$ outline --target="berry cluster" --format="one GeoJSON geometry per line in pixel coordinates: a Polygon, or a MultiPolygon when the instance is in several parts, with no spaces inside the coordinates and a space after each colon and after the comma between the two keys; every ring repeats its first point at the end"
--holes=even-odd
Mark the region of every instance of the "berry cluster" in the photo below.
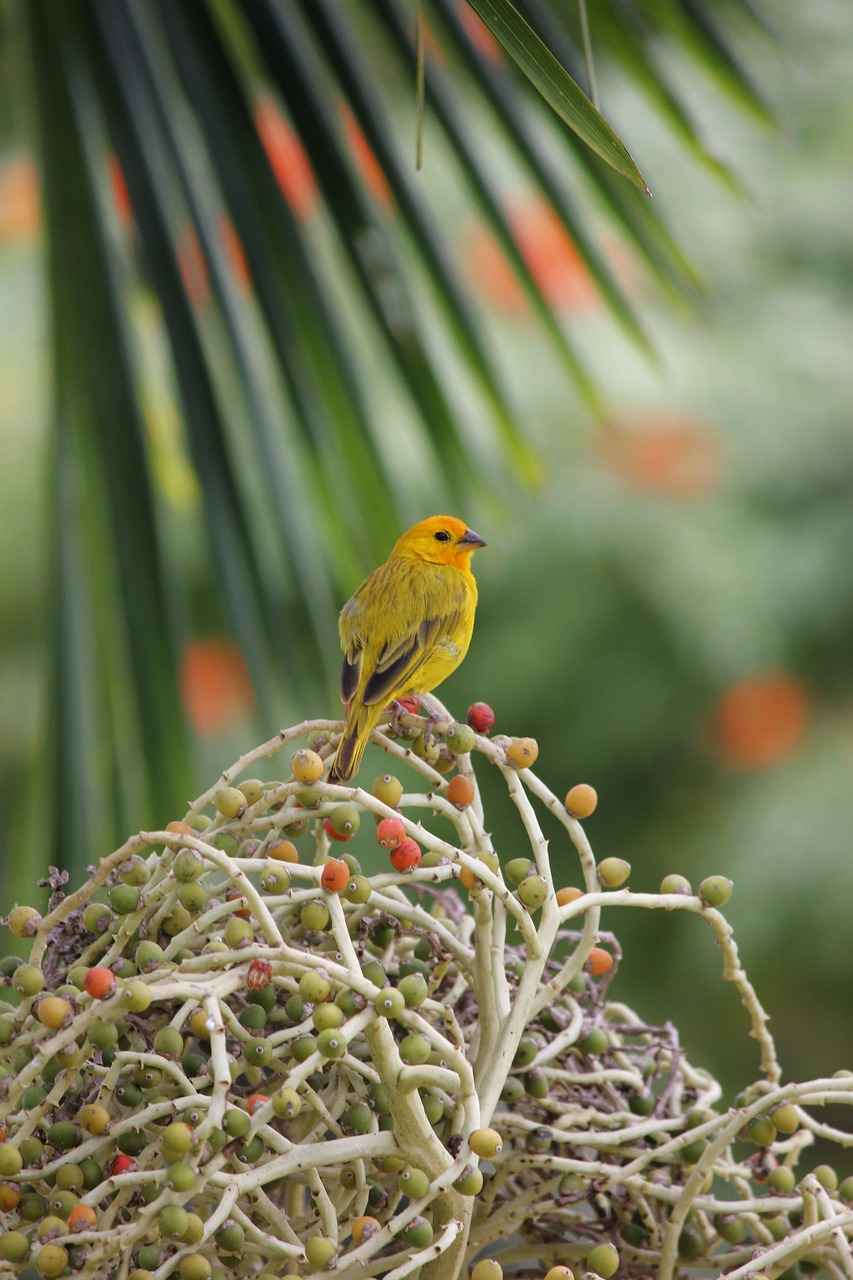
{"type": "MultiPolygon", "coordinates": [[[[744,1277],[762,1248],[774,1276],[790,1256],[832,1261],[851,1232],[853,1188],[824,1166],[798,1178],[796,1162],[817,1129],[806,1105],[853,1101],[853,1079],[782,1086],[765,1020],[720,912],[732,885],[712,875],[695,894],[684,877],[668,877],[658,894],[632,893],[625,859],[595,859],[580,822],[595,810],[595,792],[582,783],[560,800],[529,770],[537,751],[533,739],[496,737],[410,710],[374,735],[413,782],[407,791],[395,767],[366,789],[326,781],[340,725],[317,721],[284,732],[240,761],[177,822],[130,839],[68,897],[58,873],[48,914],[17,905],[7,923],[31,954],[0,961],[7,997],[0,1012],[0,1270],[121,1280],[201,1280],[290,1275],[420,1277],[424,1280],[572,1279],[572,1268],[639,1278],[709,1270],[744,1277]],[[718,1083],[686,1061],[673,1027],[652,1027],[607,994],[620,960],[618,942],[599,925],[608,904],[693,911],[712,927],[759,1041],[764,1079],[725,1111],[718,1083]],[[474,762],[502,776],[519,818],[515,826],[488,834],[474,762]],[[561,865],[574,845],[579,884],[556,887],[541,817],[564,830],[561,865]],[[289,776],[266,783],[243,775],[289,747],[289,776]]],[[[495,718],[477,703],[468,717],[483,731],[495,718]]]]}

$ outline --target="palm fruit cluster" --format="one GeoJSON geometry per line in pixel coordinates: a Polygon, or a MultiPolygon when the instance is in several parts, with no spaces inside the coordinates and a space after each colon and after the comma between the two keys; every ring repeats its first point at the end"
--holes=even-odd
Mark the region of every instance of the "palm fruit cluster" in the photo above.
{"type": "MultiPolygon", "coordinates": [[[[340,723],[312,721],[283,732],[239,761],[177,821],[134,837],[100,863],[85,885],[68,894],[64,875],[53,871],[47,912],[16,905],[7,918],[22,952],[3,960],[0,1039],[0,1272],[129,1280],[299,1276],[442,1280],[571,1280],[572,1274],[636,1277],[721,1273],[733,1279],[805,1273],[849,1274],[853,1180],[839,1182],[832,1167],[798,1168],[815,1137],[851,1142],[819,1118],[821,1105],[853,1103],[853,1074],[784,1086],[763,1014],[720,909],[732,887],[721,877],[707,877],[696,894],[684,877],[671,876],[654,895],[627,889],[631,866],[622,858],[595,859],[581,822],[595,810],[595,791],[581,783],[559,800],[532,771],[535,741],[492,736],[440,717],[435,722],[405,709],[373,736],[387,751],[388,770],[369,787],[326,782],[340,723]],[[691,911],[710,925],[759,1047],[762,1078],[727,1107],[715,1080],[687,1060],[673,1026],[654,1027],[610,995],[620,956],[616,938],[601,930],[601,909],[618,906],[691,911]],[[503,779],[518,819],[501,830],[486,820],[477,778],[486,769],[503,779]],[[280,780],[261,782],[250,774],[281,762],[280,780]]],[[[494,718],[478,703],[470,718],[487,733],[494,718]]]]}

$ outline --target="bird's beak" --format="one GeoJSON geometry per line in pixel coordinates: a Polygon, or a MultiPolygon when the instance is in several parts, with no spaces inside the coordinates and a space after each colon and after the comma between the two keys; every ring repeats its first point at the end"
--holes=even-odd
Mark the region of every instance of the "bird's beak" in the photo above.
{"type": "Polygon", "coordinates": [[[483,547],[487,545],[486,541],[479,535],[472,530],[468,528],[457,543],[458,547],[473,548],[483,547]]]}

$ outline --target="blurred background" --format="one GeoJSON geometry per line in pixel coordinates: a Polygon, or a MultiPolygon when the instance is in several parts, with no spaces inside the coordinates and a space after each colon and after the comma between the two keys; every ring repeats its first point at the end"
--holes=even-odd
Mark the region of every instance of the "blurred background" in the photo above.
{"type": "MultiPolygon", "coordinates": [[[[736,888],[726,912],[776,1035],[787,1078],[826,1075],[851,1064],[849,906],[853,896],[853,226],[853,26],[846,1],[592,5],[591,34],[601,107],[653,191],[651,202],[567,133],[464,0],[425,3],[421,35],[427,73],[422,171],[416,171],[416,54],[409,6],[328,4],[56,5],[35,1],[0,11],[0,513],[0,902],[36,901],[32,883],[50,862],[80,873],[139,826],[164,826],[237,755],[292,720],[337,712],[337,608],[407,525],[439,510],[460,514],[489,541],[476,563],[481,602],[469,659],[439,695],[459,718],[474,699],[493,705],[497,731],[537,738],[540,774],[559,796],[578,780],[594,784],[601,801],[587,828],[597,855],[628,858],[633,889],[655,891],[665,873],[730,876],[736,888]]],[[[736,1087],[754,1078],[758,1058],[709,931],[681,913],[625,911],[604,917],[625,951],[613,992],[649,1019],[675,1022],[690,1056],[736,1087]]],[[[581,31],[541,2],[518,6],[584,87],[581,31]]],[[[577,880],[569,850],[559,876],[577,880]]]]}

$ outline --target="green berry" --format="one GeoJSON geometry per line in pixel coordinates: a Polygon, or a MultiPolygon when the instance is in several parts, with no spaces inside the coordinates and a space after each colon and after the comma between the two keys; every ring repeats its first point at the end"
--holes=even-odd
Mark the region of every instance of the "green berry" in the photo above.
{"type": "Polygon", "coordinates": [[[834,1192],[838,1186],[838,1176],[836,1171],[830,1164],[822,1164],[815,1167],[812,1171],[813,1175],[824,1189],[830,1192],[834,1192]]]}
{"type": "Polygon", "coordinates": [[[330,998],[332,989],[330,980],[324,970],[313,969],[305,972],[300,979],[299,986],[299,995],[305,1002],[316,1003],[325,1001],[330,998]]]}
{"type": "Polygon", "coordinates": [[[301,910],[300,919],[304,929],[314,932],[323,932],[328,925],[330,917],[328,909],[323,902],[316,901],[305,903],[301,910]]]}
{"type": "Polygon", "coordinates": [[[520,884],[534,869],[534,865],[529,858],[516,858],[511,860],[506,864],[505,871],[507,877],[513,884],[520,884]]]}
{"type": "Polygon", "coordinates": [[[513,1067],[522,1069],[528,1066],[532,1063],[538,1052],[540,1047],[536,1039],[528,1035],[524,1035],[519,1041],[513,1061],[513,1067]]]}
{"type": "Polygon", "coordinates": [[[57,1121],[49,1126],[46,1133],[47,1144],[58,1150],[69,1150],[78,1144],[80,1140],[80,1134],[78,1126],[70,1121],[57,1121]]]}
{"type": "Polygon", "coordinates": [[[396,988],[388,987],[382,989],[374,999],[373,1004],[377,1013],[384,1017],[399,1017],[406,1007],[406,1001],[403,992],[396,988]]]}
{"type": "Polygon", "coordinates": [[[398,985],[397,991],[402,996],[407,1008],[419,1007],[425,1001],[428,995],[428,984],[421,973],[411,973],[402,978],[398,985]]]}
{"type": "Polygon", "coordinates": [[[184,1256],[177,1267],[181,1280],[210,1280],[212,1272],[211,1264],[203,1254],[193,1253],[184,1256]]]}
{"type": "Polygon", "coordinates": [[[228,1135],[233,1138],[242,1138],[247,1134],[250,1127],[250,1118],[247,1112],[234,1108],[226,1111],[222,1126],[228,1135]]]}
{"type": "Polygon", "coordinates": [[[188,1227],[188,1212],[178,1205],[167,1205],[159,1211],[158,1222],[162,1235],[178,1240],[188,1227]]]}
{"type": "Polygon", "coordinates": [[[165,962],[165,955],[163,949],[155,941],[145,940],[138,945],[134,954],[134,960],[140,974],[159,967],[165,962]]]}
{"type": "Polygon", "coordinates": [[[176,1027],[166,1026],[159,1029],[155,1034],[153,1042],[154,1052],[171,1060],[178,1060],[182,1055],[184,1048],[184,1042],[182,1034],[176,1027]]]}
{"type": "Polygon", "coordinates": [[[251,944],[254,940],[254,928],[249,920],[241,916],[233,915],[227,921],[223,935],[225,942],[229,949],[234,950],[239,949],[251,944]]]}
{"type": "Polygon", "coordinates": [[[315,1028],[318,1032],[340,1028],[346,1019],[343,1009],[335,1003],[325,1002],[315,1005],[312,1014],[312,1021],[315,1028]]]}
{"type": "Polygon", "coordinates": [[[410,1246],[414,1248],[426,1248],[433,1240],[433,1228],[427,1219],[421,1216],[416,1216],[401,1232],[402,1239],[410,1246]]]}
{"type": "Polygon", "coordinates": [[[233,819],[242,816],[248,806],[245,795],[237,787],[223,787],[215,792],[214,801],[217,811],[227,819],[233,819]]]}
{"type": "Polygon", "coordinates": [[[138,855],[134,855],[119,866],[119,876],[124,884],[137,887],[145,886],[150,877],[150,873],[146,861],[138,855]]]}
{"type": "Polygon", "coordinates": [[[340,1029],[329,1028],[319,1033],[316,1042],[316,1047],[323,1057],[329,1059],[338,1059],[344,1056],[347,1050],[347,1039],[340,1029]]]}
{"type": "Polygon", "coordinates": [[[404,1037],[400,1044],[399,1049],[400,1056],[403,1062],[409,1065],[421,1065],[429,1060],[431,1049],[430,1040],[421,1033],[415,1032],[404,1037]]]}
{"type": "Polygon", "coordinates": [[[107,906],[101,903],[91,902],[83,909],[82,921],[87,931],[97,936],[104,933],[114,925],[114,916],[107,906]]]}
{"type": "Polygon", "coordinates": [[[530,910],[535,910],[543,905],[548,895],[548,884],[544,878],[535,872],[526,876],[518,886],[517,894],[522,904],[530,910]]]}
{"type": "Polygon", "coordinates": [[[259,879],[259,883],[264,892],[274,896],[286,893],[291,885],[291,878],[287,871],[281,866],[268,866],[262,873],[259,879]]]}
{"type": "Polygon", "coordinates": [[[586,1257],[587,1268],[607,1280],[617,1272],[619,1264],[619,1255],[617,1250],[612,1244],[605,1243],[594,1246],[586,1257]]]}
{"type": "Polygon", "coordinates": [[[350,1106],[343,1114],[341,1118],[341,1124],[345,1132],[363,1135],[369,1133],[373,1126],[373,1114],[370,1107],[363,1103],[357,1103],[350,1106]]]}
{"type": "Polygon", "coordinates": [[[606,1052],[609,1046],[609,1039],[606,1032],[601,1028],[593,1028],[580,1043],[579,1047],[585,1054],[595,1056],[606,1052]]]}
{"type": "MultiPolygon", "coordinates": [[[[770,1171],[766,1179],[766,1185],[770,1190],[783,1195],[791,1194],[796,1184],[796,1175],[791,1167],[780,1165],[770,1171]]],[[[850,1186],[853,1187],[853,1181],[850,1186]]]]}
{"type": "Polygon", "coordinates": [[[390,808],[396,808],[403,794],[403,786],[395,776],[388,774],[375,778],[371,788],[371,794],[390,808]]]}
{"type": "Polygon", "coordinates": [[[246,1063],[253,1066],[266,1066],[272,1061],[273,1055],[272,1046],[266,1038],[260,1037],[250,1037],[242,1049],[246,1063]]]}
{"type": "Polygon", "coordinates": [[[67,1268],[69,1255],[67,1250],[61,1245],[48,1243],[43,1245],[35,1259],[35,1266],[40,1276],[44,1277],[48,1280],[59,1275],[67,1268]]]}
{"type": "Polygon", "coordinates": [[[87,1040],[97,1049],[103,1051],[113,1049],[117,1043],[119,1036],[118,1030],[115,1024],[110,1022],[96,1022],[90,1026],[87,1032],[87,1040]]]}
{"type": "Polygon", "coordinates": [[[663,894],[675,894],[688,896],[692,896],[693,891],[690,882],[683,876],[676,874],[669,874],[661,880],[660,891],[663,894]]]}
{"type": "Polygon", "coordinates": [[[305,1255],[307,1263],[312,1270],[321,1270],[327,1267],[337,1252],[337,1247],[332,1239],[317,1235],[310,1238],[305,1244],[305,1255]]]}
{"type": "Polygon", "coordinates": [[[346,900],[355,904],[363,904],[369,901],[372,890],[370,880],[363,875],[355,874],[352,878],[344,893],[346,900]]]}
{"type": "Polygon", "coordinates": [[[299,1115],[302,1108],[302,1100],[297,1092],[291,1088],[283,1088],[272,1097],[272,1106],[274,1114],[281,1119],[292,1119],[299,1115]]]}
{"type": "Polygon", "coordinates": [[[597,876],[599,883],[605,888],[616,888],[622,885],[630,876],[631,866],[625,859],[614,857],[606,857],[597,866],[597,876]]]}
{"type": "Polygon", "coordinates": [[[787,1135],[793,1134],[799,1127],[799,1114],[796,1107],[791,1104],[783,1104],[772,1111],[770,1119],[775,1129],[780,1133],[787,1135]]]}
{"type": "Polygon", "coordinates": [[[6,1179],[15,1177],[23,1167],[23,1158],[18,1148],[8,1143],[2,1143],[0,1147],[0,1178],[6,1179]]]}
{"type": "Polygon", "coordinates": [[[238,789],[242,792],[248,805],[254,805],[260,800],[263,794],[264,786],[263,781],[256,779],[248,779],[241,783],[238,789]]]}
{"type": "Polygon", "coordinates": [[[127,884],[119,884],[112,887],[109,894],[109,900],[112,910],[118,915],[127,915],[137,910],[141,897],[140,888],[127,884]]]}
{"type": "Polygon", "coordinates": [[[178,894],[178,900],[181,906],[194,915],[198,914],[207,906],[208,896],[208,889],[200,882],[193,882],[179,885],[178,894]]]}
{"type": "Polygon", "coordinates": [[[477,1196],[482,1189],[484,1182],[484,1176],[480,1170],[467,1165],[463,1171],[462,1175],[455,1184],[455,1188],[459,1194],[466,1196],[477,1196]]]}
{"type": "Polygon", "coordinates": [[[353,804],[340,804],[335,807],[329,816],[330,827],[338,836],[351,837],[358,831],[360,824],[360,812],[353,804]]]}
{"type": "Polygon", "coordinates": [[[725,905],[730,899],[733,889],[733,882],[723,876],[717,875],[706,878],[700,883],[698,891],[700,898],[705,905],[712,908],[719,908],[725,905]]]}
{"type": "Polygon", "coordinates": [[[245,1243],[245,1233],[243,1227],[232,1220],[228,1219],[215,1237],[217,1246],[226,1253],[237,1253],[242,1249],[245,1243]]]}
{"type": "Polygon", "coordinates": [[[445,739],[446,745],[453,754],[457,755],[470,753],[476,745],[476,733],[466,724],[457,724],[451,728],[445,739]]]}
{"type": "Polygon", "coordinates": [[[17,967],[12,976],[12,986],[17,993],[24,998],[32,997],[40,993],[44,988],[44,975],[38,967],[30,964],[22,964],[17,967]]]}
{"type": "Polygon", "coordinates": [[[34,908],[26,905],[16,905],[8,914],[8,926],[13,935],[20,938],[28,938],[33,937],[42,918],[40,913],[34,908]]]}
{"type": "Polygon", "coordinates": [[[430,1186],[430,1180],[427,1174],[422,1170],[412,1166],[408,1166],[400,1175],[399,1182],[400,1187],[410,1200],[418,1199],[427,1194],[430,1186]]]}

